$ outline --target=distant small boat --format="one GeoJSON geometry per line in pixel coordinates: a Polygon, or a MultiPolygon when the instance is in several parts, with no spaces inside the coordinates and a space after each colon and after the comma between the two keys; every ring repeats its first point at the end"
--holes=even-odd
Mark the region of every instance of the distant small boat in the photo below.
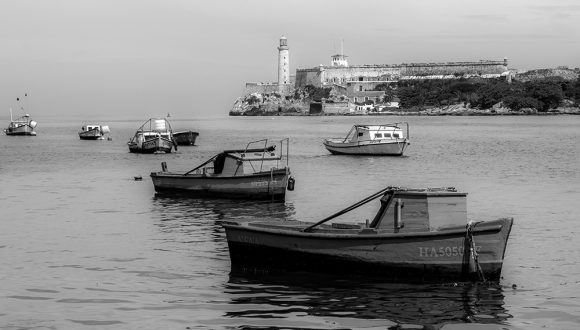
{"type": "Polygon", "coordinates": [[[177,145],[173,137],[171,127],[169,123],[166,119],[159,119],[151,118],[142,125],[140,127],[128,143],[129,151],[132,153],[151,153],[160,152],[171,153],[173,147],[177,151],[177,145]]]}
{"type": "Polygon", "coordinates": [[[173,133],[174,138],[176,141],[178,145],[187,145],[191,146],[195,145],[196,138],[197,138],[199,134],[198,132],[188,131],[179,131],[173,133]]]}
{"type": "Polygon", "coordinates": [[[233,271],[275,272],[298,271],[338,274],[342,276],[355,274],[379,278],[386,281],[407,282],[499,281],[508,239],[514,218],[505,218],[488,221],[468,222],[466,208],[466,193],[457,192],[454,188],[410,189],[388,187],[314,224],[295,220],[279,221],[267,220],[245,221],[225,221],[221,223],[225,230],[233,271]],[[324,223],[381,196],[381,206],[372,221],[360,219],[353,223],[334,223],[328,226],[324,223]]]}
{"type": "Polygon", "coordinates": [[[345,138],[334,138],[326,139],[323,143],[327,150],[333,154],[352,155],[379,155],[402,156],[406,147],[410,144],[409,137],[409,128],[408,123],[395,123],[396,124],[376,125],[354,125],[348,133],[345,138]],[[402,124],[406,124],[406,132],[399,126],[402,124]]]}
{"type": "Polygon", "coordinates": [[[78,132],[80,139],[89,140],[103,140],[105,134],[110,133],[110,130],[108,126],[96,125],[84,125],[86,126],[82,126],[81,131],[78,132]]]}
{"type": "Polygon", "coordinates": [[[173,192],[195,197],[206,197],[256,199],[280,201],[284,201],[287,188],[293,190],[294,179],[290,177],[290,170],[288,166],[288,138],[280,141],[280,153],[274,153],[275,145],[267,146],[268,140],[249,142],[245,149],[237,150],[226,150],[212,157],[200,165],[189,171],[173,172],[167,171],[166,164],[162,162],[162,172],[152,172],[151,176],[156,192],[173,192]],[[250,148],[251,144],[264,142],[264,147],[258,148],[250,148]]]}
{"type": "MultiPolygon", "coordinates": [[[[15,120],[13,118],[12,108],[10,108],[10,123],[7,129],[3,130],[6,135],[17,136],[35,136],[37,135],[34,129],[37,125],[36,121],[31,120],[29,113],[25,113],[25,108],[23,104],[20,108],[25,114],[15,120]]],[[[25,93],[24,96],[25,97],[23,101],[28,105],[28,93],[25,93]]],[[[17,102],[21,101],[20,97],[16,97],[17,102]]]]}
{"type": "Polygon", "coordinates": [[[11,121],[7,129],[4,130],[5,134],[8,135],[15,136],[19,135],[24,136],[35,136],[37,135],[34,129],[37,125],[37,122],[32,120],[31,119],[29,114],[26,114],[14,120],[12,118],[12,109],[10,109],[10,117],[11,121]]]}

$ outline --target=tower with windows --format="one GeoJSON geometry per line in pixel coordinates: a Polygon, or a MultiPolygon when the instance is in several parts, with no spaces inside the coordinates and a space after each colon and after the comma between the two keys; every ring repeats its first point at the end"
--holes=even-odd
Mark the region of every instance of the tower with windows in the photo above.
{"type": "Polygon", "coordinates": [[[279,86],[283,85],[290,84],[290,79],[289,56],[289,51],[287,43],[287,39],[285,36],[281,36],[280,40],[280,44],[278,48],[279,52],[278,67],[278,84],[279,86]]]}

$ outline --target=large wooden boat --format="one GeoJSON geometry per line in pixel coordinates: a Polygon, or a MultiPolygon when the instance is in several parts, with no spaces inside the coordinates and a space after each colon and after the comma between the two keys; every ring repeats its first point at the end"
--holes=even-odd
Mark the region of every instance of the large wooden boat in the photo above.
{"type": "Polygon", "coordinates": [[[245,149],[235,150],[226,150],[218,154],[191,170],[178,172],[169,172],[163,162],[161,172],[152,172],[151,176],[155,190],[159,192],[175,192],[194,197],[209,197],[255,199],[281,201],[285,199],[287,186],[293,190],[293,180],[290,176],[290,170],[288,166],[288,138],[279,142],[281,152],[275,153],[275,145],[268,146],[268,140],[250,142],[245,149]],[[260,148],[251,148],[252,144],[264,142],[264,146],[260,148]]]}
{"type": "Polygon", "coordinates": [[[177,145],[173,137],[171,127],[169,123],[166,119],[159,119],[151,118],[142,125],[140,127],[128,143],[130,153],[151,153],[160,152],[171,153],[173,147],[177,151],[177,145]]]}
{"type": "Polygon", "coordinates": [[[409,137],[409,128],[408,123],[394,123],[396,124],[376,125],[354,125],[344,138],[335,138],[325,139],[323,143],[326,148],[333,154],[356,155],[379,155],[402,156],[406,147],[410,144],[409,137]],[[401,127],[402,124],[406,125],[406,133],[401,127]]]}
{"type": "Polygon", "coordinates": [[[108,126],[96,125],[84,125],[78,133],[80,139],[89,140],[103,140],[105,134],[110,133],[110,130],[108,126]]]}
{"type": "Polygon", "coordinates": [[[26,136],[35,136],[37,135],[34,129],[37,125],[37,122],[32,120],[31,119],[29,114],[25,114],[17,119],[13,120],[12,115],[12,109],[10,109],[10,114],[11,120],[9,126],[4,131],[6,135],[17,136],[17,135],[26,136]]]}
{"type": "Polygon", "coordinates": [[[330,273],[342,275],[359,274],[376,276],[383,280],[401,282],[439,282],[477,280],[488,281],[499,281],[507,243],[513,220],[508,218],[482,222],[468,222],[466,212],[466,193],[457,192],[454,188],[426,189],[406,189],[389,187],[315,224],[297,221],[261,221],[239,222],[226,221],[221,224],[225,229],[233,271],[245,270],[249,271],[270,272],[291,270],[330,273]],[[381,196],[381,207],[372,221],[351,224],[335,223],[328,225],[323,223],[381,196]]]}
{"type": "Polygon", "coordinates": [[[178,145],[187,145],[191,146],[195,145],[195,143],[196,139],[199,134],[198,132],[194,132],[189,130],[190,131],[182,131],[174,132],[173,135],[175,140],[178,145]]]}

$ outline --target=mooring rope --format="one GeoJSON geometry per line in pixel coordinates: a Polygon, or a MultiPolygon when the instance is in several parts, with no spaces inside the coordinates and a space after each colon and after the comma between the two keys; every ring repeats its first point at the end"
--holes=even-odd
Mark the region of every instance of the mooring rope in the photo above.
{"type": "Polygon", "coordinates": [[[466,226],[466,235],[464,241],[464,250],[462,264],[462,274],[466,279],[471,273],[476,272],[480,281],[486,282],[485,276],[481,266],[478,259],[479,256],[476,250],[476,247],[473,235],[473,231],[476,225],[481,222],[476,222],[470,221],[466,226]],[[470,270],[471,263],[473,260],[474,271],[470,270]]]}

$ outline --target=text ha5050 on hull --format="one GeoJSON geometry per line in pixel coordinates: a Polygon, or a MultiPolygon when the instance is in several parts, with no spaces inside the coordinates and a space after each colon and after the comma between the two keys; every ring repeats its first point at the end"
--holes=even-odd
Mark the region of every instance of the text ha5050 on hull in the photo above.
{"type": "Polygon", "coordinates": [[[438,282],[476,280],[499,281],[506,247],[513,220],[508,218],[482,222],[466,222],[466,193],[460,193],[452,189],[413,189],[387,188],[315,224],[296,221],[223,222],[229,248],[233,271],[254,269],[260,271],[293,270],[319,272],[329,272],[335,275],[359,274],[376,276],[383,280],[402,282],[438,282]],[[360,224],[340,224],[324,225],[323,223],[381,196],[382,205],[373,221],[360,224]]]}

